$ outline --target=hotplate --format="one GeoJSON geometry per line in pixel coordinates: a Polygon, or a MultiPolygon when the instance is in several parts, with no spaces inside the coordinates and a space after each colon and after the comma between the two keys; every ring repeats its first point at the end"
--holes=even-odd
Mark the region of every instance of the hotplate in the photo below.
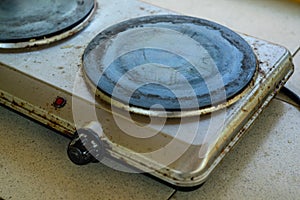
{"type": "Polygon", "coordinates": [[[187,188],[198,186],[205,182],[213,170],[248,130],[255,120],[285,83],[294,71],[290,53],[284,47],[243,34],[239,34],[217,23],[202,19],[179,15],[135,0],[119,1],[69,1],[47,1],[35,4],[42,7],[48,15],[41,14],[39,8],[35,14],[43,17],[38,18],[30,12],[18,13],[23,9],[34,9],[24,2],[4,1],[0,3],[0,9],[10,14],[6,15],[0,14],[0,23],[6,27],[0,34],[0,103],[72,138],[66,152],[73,163],[80,165],[98,161],[113,168],[133,173],[145,172],[173,186],[187,188]],[[47,6],[53,2],[52,8],[47,6]],[[30,24],[34,25],[32,30],[30,24]]]}

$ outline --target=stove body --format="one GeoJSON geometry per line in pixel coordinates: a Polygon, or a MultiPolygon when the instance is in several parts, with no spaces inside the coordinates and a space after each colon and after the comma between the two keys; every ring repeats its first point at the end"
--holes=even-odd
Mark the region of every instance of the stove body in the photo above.
{"type": "Polygon", "coordinates": [[[83,30],[72,37],[50,45],[28,50],[17,51],[0,51],[0,103],[5,105],[67,135],[73,136],[77,129],[90,130],[97,133],[105,147],[106,154],[140,170],[151,174],[173,185],[184,187],[191,187],[199,185],[205,181],[211,172],[240,139],[253,123],[258,116],[293,73],[293,66],[289,52],[283,47],[245,35],[241,35],[251,46],[259,62],[256,78],[254,82],[243,96],[235,103],[227,108],[207,115],[175,119],[166,119],[163,127],[153,119],[149,126],[149,117],[137,114],[130,114],[131,120],[122,109],[114,109],[108,104],[96,98],[90,90],[83,77],[81,66],[83,52],[91,40],[100,32],[109,26],[128,19],[141,16],[172,13],[138,1],[121,1],[113,0],[109,2],[100,1],[90,24],[83,30]]]}

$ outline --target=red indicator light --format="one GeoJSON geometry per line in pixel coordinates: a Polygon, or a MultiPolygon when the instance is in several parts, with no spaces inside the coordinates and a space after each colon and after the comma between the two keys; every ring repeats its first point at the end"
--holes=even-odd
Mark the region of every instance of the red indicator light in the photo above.
{"type": "Polygon", "coordinates": [[[67,101],[63,98],[61,97],[57,97],[53,105],[55,106],[53,107],[60,108],[61,108],[65,106],[67,101]]]}

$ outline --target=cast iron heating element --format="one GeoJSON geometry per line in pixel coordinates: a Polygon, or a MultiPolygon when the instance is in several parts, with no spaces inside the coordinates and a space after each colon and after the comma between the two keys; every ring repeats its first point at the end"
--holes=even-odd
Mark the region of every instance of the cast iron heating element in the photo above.
{"type": "Polygon", "coordinates": [[[193,188],[199,186],[205,182],[213,170],[247,131],[259,115],[284,85],[293,72],[293,65],[290,53],[284,47],[246,35],[237,33],[219,24],[203,19],[180,15],[134,0],[121,1],[117,0],[106,1],[94,0],[53,0],[41,1],[1,0],[0,5],[0,103],[71,138],[67,151],[70,160],[79,165],[98,162],[120,170],[136,173],[145,172],[177,188],[193,188]]]}
{"type": "Polygon", "coordinates": [[[85,26],[85,21],[90,18],[95,4],[94,0],[67,0],[63,1],[49,0],[44,1],[34,0],[27,1],[19,0],[2,0],[0,4],[0,43],[2,48],[19,48],[32,46],[42,44],[48,44],[54,41],[59,40],[72,35],[77,32],[85,26]]]}

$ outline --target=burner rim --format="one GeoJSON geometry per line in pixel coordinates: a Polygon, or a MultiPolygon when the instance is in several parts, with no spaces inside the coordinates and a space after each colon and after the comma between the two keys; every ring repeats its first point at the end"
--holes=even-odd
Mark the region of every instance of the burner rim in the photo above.
{"type": "MultiPolygon", "coordinates": [[[[223,109],[231,105],[236,102],[248,93],[254,85],[258,75],[258,71],[259,65],[257,58],[250,44],[245,41],[240,35],[230,29],[219,24],[208,20],[188,16],[180,15],[153,15],[155,16],[147,16],[135,18],[125,21],[121,22],[106,29],[99,34],[90,42],[85,51],[82,57],[83,74],[87,84],[95,96],[100,98],[104,102],[109,104],[114,107],[128,111],[132,113],[156,117],[162,117],[173,118],[189,117],[202,115],[211,113],[215,111],[223,109]],[[253,66],[253,76],[245,86],[224,102],[220,102],[215,105],[209,105],[198,108],[192,108],[184,109],[176,110],[178,109],[157,110],[152,110],[148,108],[130,104],[129,105],[124,103],[117,98],[103,91],[98,85],[94,84],[92,79],[89,76],[85,69],[85,58],[88,53],[93,50],[93,45],[97,45],[97,42],[95,42],[101,33],[113,31],[115,27],[122,25],[135,20],[146,20],[150,17],[150,18],[161,17],[161,18],[168,17],[179,17],[197,20],[202,20],[208,23],[212,23],[218,26],[226,29],[236,36],[240,38],[240,41],[247,45],[249,48],[251,55],[246,55],[248,59],[243,59],[243,61],[251,59],[252,55],[254,57],[255,66],[253,66]]],[[[127,27],[125,31],[132,27],[127,27]]]]}
{"type": "Polygon", "coordinates": [[[53,33],[52,33],[34,38],[16,39],[4,40],[0,40],[0,49],[5,50],[22,49],[35,47],[47,45],[57,42],[72,36],[76,34],[89,25],[90,22],[94,16],[98,7],[98,5],[97,0],[93,0],[93,5],[89,12],[82,18],[78,21],[75,23],[71,24],[71,25],[53,33]]]}

